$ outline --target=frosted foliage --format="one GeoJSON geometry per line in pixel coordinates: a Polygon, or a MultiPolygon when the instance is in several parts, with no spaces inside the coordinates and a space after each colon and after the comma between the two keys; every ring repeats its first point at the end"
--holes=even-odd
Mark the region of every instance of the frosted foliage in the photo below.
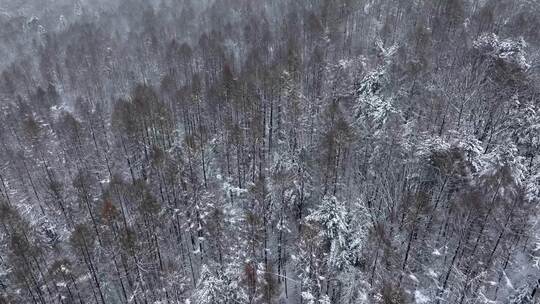
{"type": "Polygon", "coordinates": [[[493,58],[502,60],[520,69],[527,70],[530,66],[525,56],[525,49],[527,45],[522,37],[516,40],[510,39],[501,39],[496,34],[490,33],[492,34],[483,34],[473,43],[474,47],[483,54],[493,58]]]}
{"type": "Polygon", "coordinates": [[[391,99],[383,96],[381,92],[383,86],[385,85],[386,69],[380,68],[365,76],[357,92],[358,95],[356,103],[356,119],[369,128],[380,129],[386,122],[390,114],[396,112],[396,109],[393,107],[391,99]]]}
{"type": "Polygon", "coordinates": [[[196,289],[193,294],[192,299],[194,304],[217,304],[240,303],[245,303],[245,296],[242,291],[238,286],[236,282],[232,281],[226,276],[224,274],[216,275],[212,273],[208,266],[203,265],[201,269],[200,278],[196,289]]]}
{"type": "Polygon", "coordinates": [[[302,292],[301,296],[304,301],[304,303],[309,304],[331,304],[330,298],[326,295],[324,295],[318,299],[312,294],[309,292],[302,292]]]}
{"type": "Polygon", "coordinates": [[[325,196],[318,208],[312,211],[306,218],[306,221],[316,223],[320,228],[320,236],[330,244],[330,250],[327,261],[331,266],[339,268],[347,264],[354,263],[358,256],[366,237],[367,233],[365,210],[361,204],[355,204],[353,207],[356,213],[354,214],[349,213],[344,203],[340,201],[334,196],[325,196]]]}

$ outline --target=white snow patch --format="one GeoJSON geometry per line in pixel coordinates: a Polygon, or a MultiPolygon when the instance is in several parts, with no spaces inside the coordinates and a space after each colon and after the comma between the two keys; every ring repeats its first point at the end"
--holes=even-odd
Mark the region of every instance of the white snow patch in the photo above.
{"type": "Polygon", "coordinates": [[[430,298],[422,293],[421,291],[417,290],[416,290],[414,294],[415,298],[415,303],[421,304],[424,303],[428,303],[430,302],[430,298]]]}
{"type": "Polygon", "coordinates": [[[349,60],[343,60],[343,59],[339,61],[339,64],[341,68],[345,69],[351,66],[352,62],[349,60]]]}
{"type": "Polygon", "coordinates": [[[481,303],[491,304],[495,304],[499,302],[490,299],[485,296],[481,290],[479,293],[479,297],[483,298],[481,300],[482,302],[481,303]]]}
{"type": "Polygon", "coordinates": [[[87,275],[82,276],[77,279],[77,282],[84,282],[90,280],[91,277],[90,274],[85,274],[87,275]]]}
{"type": "Polygon", "coordinates": [[[417,277],[415,275],[411,274],[409,276],[410,279],[417,283],[419,283],[419,281],[417,277]]]}
{"type": "Polygon", "coordinates": [[[301,294],[302,298],[308,300],[308,301],[313,300],[316,298],[309,292],[302,292],[301,294]]]}
{"type": "Polygon", "coordinates": [[[506,286],[511,289],[514,289],[514,287],[507,275],[506,272],[503,271],[504,277],[506,282],[506,286]]]}
{"type": "Polygon", "coordinates": [[[236,187],[227,182],[224,182],[223,187],[227,194],[233,194],[238,195],[238,196],[242,194],[247,193],[247,191],[249,190],[237,187],[236,187]]]}

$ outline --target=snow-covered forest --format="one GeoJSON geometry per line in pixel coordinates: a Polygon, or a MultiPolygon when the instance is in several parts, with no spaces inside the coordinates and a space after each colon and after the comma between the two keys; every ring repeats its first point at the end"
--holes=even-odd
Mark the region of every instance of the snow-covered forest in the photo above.
{"type": "Polygon", "coordinates": [[[416,304],[529,304],[540,302],[540,1],[531,0],[0,0],[0,303],[59,304],[416,304]]]}

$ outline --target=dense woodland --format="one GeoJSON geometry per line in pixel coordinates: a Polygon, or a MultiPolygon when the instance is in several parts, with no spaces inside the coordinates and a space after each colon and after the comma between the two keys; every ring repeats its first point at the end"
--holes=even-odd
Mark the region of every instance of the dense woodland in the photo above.
{"type": "Polygon", "coordinates": [[[116,1],[0,0],[0,303],[190,304],[318,304],[421,303],[530,304],[540,297],[540,5],[535,0],[120,0],[116,1]]]}

